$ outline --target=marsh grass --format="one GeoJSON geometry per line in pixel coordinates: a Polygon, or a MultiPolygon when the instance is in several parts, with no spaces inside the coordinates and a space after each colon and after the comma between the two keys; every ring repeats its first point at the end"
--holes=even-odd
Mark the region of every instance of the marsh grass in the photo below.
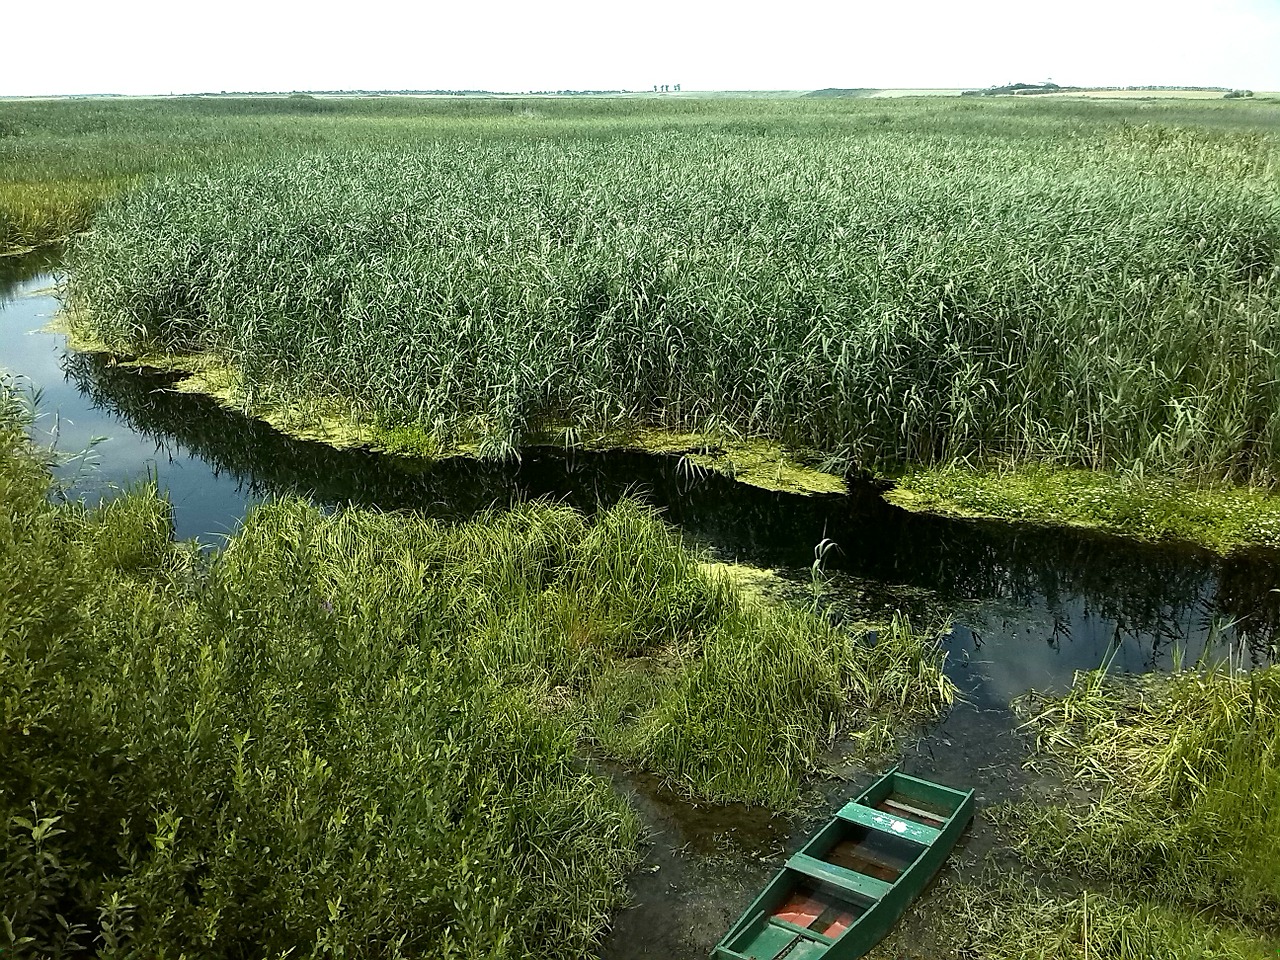
{"type": "Polygon", "coordinates": [[[375,607],[338,599],[336,616],[307,591],[307,550],[251,558],[246,554],[208,566],[169,543],[164,502],[136,495],[102,515],[84,516],[66,507],[23,516],[23,534],[6,538],[5,566],[15,574],[3,608],[4,773],[0,780],[3,832],[4,946],[19,956],[61,955],[92,947],[107,954],[348,952],[363,956],[583,954],[605,922],[634,849],[639,824],[619,798],[580,771],[573,729],[539,710],[520,689],[496,685],[455,649],[424,647],[399,616],[380,617],[375,607]]]}
{"type": "Polygon", "coordinates": [[[108,197],[119,191],[120,185],[107,181],[98,182],[62,181],[31,183],[0,183],[0,253],[15,248],[23,248],[57,241],[69,237],[87,226],[92,215],[108,197]]]}
{"type": "Polygon", "coordinates": [[[1183,958],[1264,958],[1280,950],[1280,776],[1280,667],[1239,674],[1224,667],[1158,676],[1116,678],[1103,671],[1078,674],[1071,692],[1061,697],[1029,695],[1017,704],[1035,738],[1034,763],[1072,787],[1069,798],[1039,804],[1023,803],[987,812],[1010,837],[1030,874],[1016,879],[1003,872],[955,889],[957,909],[942,921],[957,957],[1003,960],[1183,958]],[[1047,889],[1030,886],[1037,876],[1047,889]]]}
{"type": "Polygon", "coordinates": [[[288,98],[32,101],[0,101],[0,251],[57,240],[87,228],[102,201],[158,173],[211,169],[225,164],[356,148],[400,148],[427,140],[620,139],[662,131],[815,137],[851,135],[893,127],[959,136],[1054,138],[1140,124],[1237,134],[1274,130],[1280,111],[1268,102],[1143,104],[1139,108],[1118,104],[961,102],[957,99],[926,101],[789,100],[731,97],[646,99],[569,98],[536,100],[383,98],[334,100],[288,98]]]}
{"type": "Polygon", "coordinates": [[[956,915],[950,919],[949,929],[953,940],[948,956],[989,960],[1210,960],[1274,960],[1277,941],[1269,940],[1238,924],[1182,908],[1113,895],[1054,896],[1032,888],[1010,885],[995,896],[987,889],[959,886],[951,890],[956,896],[956,915]]]}
{"type": "Polygon", "coordinates": [[[1022,858],[1022,867],[1012,874],[1005,865],[943,892],[949,907],[938,921],[944,956],[972,960],[1144,960],[1148,957],[1175,960],[1261,960],[1280,952],[1280,757],[1280,667],[1240,673],[1225,668],[1118,678],[1103,671],[1080,673],[1066,696],[1029,695],[1016,704],[1036,742],[1031,762],[1064,788],[1059,799],[994,808],[986,812],[1022,858]]]}
{"type": "Polygon", "coordinates": [[[950,699],[935,646],[906,629],[880,642],[838,633],[809,613],[751,607],[722,579],[709,573],[650,510],[626,502],[590,520],[565,507],[537,503],[452,526],[407,515],[350,509],[329,515],[294,500],[257,508],[222,550],[208,555],[171,540],[168,504],[148,487],[94,509],[50,499],[47,466],[24,437],[22,404],[0,390],[0,566],[7,572],[0,608],[0,945],[15,956],[124,955],[587,956],[621,895],[641,826],[624,801],[584,769],[583,742],[658,773],[692,796],[790,805],[821,744],[848,733],[877,751],[911,718],[929,717],[950,699]]]}
{"type": "Polygon", "coordinates": [[[655,128],[625,139],[443,140],[398,150],[333,151],[163,178],[109,203],[73,253],[71,304],[89,334],[118,348],[214,353],[233,366],[245,396],[301,405],[334,398],[380,429],[412,428],[441,448],[471,442],[482,455],[509,456],[545,428],[569,422],[584,437],[642,426],[772,440],[821,453],[837,468],[999,461],[1149,470],[1198,480],[1273,483],[1280,458],[1280,401],[1274,343],[1280,308],[1280,200],[1274,188],[1275,143],[1258,133],[1113,125],[1073,138],[1048,136],[1049,125],[939,132],[911,124],[877,130],[689,133],[655,128]]]}
{"type": "Polygon", "coordinates": [[[934,717],[953,700],[954,688],[938,668],[936,642],[913,631],[906,619],[899,618],[874,641],[826,626],[805,611],[739,605],[713,627],[696,659],[608,669],[588,693],[588,728],[607,753],[640,764],[664,777],[672,786],[698,798],[788,806],[798,799],[797,771],[813,771],[824,749],[840,742],[853,758],[871,759],[886,754],[905,732],[934,717]]]}
{"type": "Polygon", "coordinates": [[[1098,801],[1083,807],[1056,806],[1021,811],[1028,821],[1024,852],[1036,861],[1092,873],[1122,883],[1136,883],[1160,897],[1233,916],[1280,934],[1280,668],[1270,667],[1239,675],[1222,668],[1207,672],[1187,671],[1163,677],[1111,679],[1100,673],[1081,675],[1070,694],[1056,701],[1030,701],[1038,753],[1080,783],[1098,788],[1098,801]]]}

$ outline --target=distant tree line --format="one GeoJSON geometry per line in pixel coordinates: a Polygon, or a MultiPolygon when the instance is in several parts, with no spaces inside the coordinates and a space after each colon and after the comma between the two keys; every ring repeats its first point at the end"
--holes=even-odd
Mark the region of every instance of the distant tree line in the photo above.
{"type": "Polygon", "coordinates": [[[1040,84],[1013,83],[977,90],[966,90],[962,92],[961,96],[992,96],[999,95],[1056,93],[1065,90],[1072,90],[1080,88],[1064,88],[1052,82],[1048,82],[1040,84]]]}
{"type": "Polygon", "coordinates": [[[1249,90],[1236,90],[1219,86],[1149,85],[1117,86],[1062,86],[1051,81],[1037,84],[1029,83],[1012,83],[975,90],[964,90],[960,96],[1029,95],[1094,91],[1152,91],[1185,90],[1211,92],[1222,92],[1226,98],[1253,97],[1253,92],[1249,90]]]}
{"type": "Polygon", "coordinates": [[[573,96],[589,96],[628,93],[632,91],[620,90],[601,90],[579,89],[562,89],[558,90],[535,90],[527,91],[527,95],[550,95],[573,96]]]}

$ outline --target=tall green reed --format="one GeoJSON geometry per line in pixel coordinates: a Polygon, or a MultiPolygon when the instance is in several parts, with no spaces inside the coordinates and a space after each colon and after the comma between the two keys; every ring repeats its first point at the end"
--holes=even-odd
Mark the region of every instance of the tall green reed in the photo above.
{"type": "Polygon", "coordinates": [[[1119,128],[1076,138],[887,132],[816,136],[650,133],[619,141],[441,142],[393,152],[338,152],[161,180],[108,205],[73,255],[72,306],[84,328],[120,348],[213,352],[234,363],[249,398],[297,404],[327,398],[384,427],[414,424],[444,445],[467,439],[491,455],[508,455],[547,427],[605,431],[637,422],[724,434],[769,436],[866,466],[991,460],[1155,469],[1200,479],[1272,482],[1280,446],[1274,330],[1280,302],[1280,202],[1266,173],[1274,146],[1257,135],[1119,128]]]}

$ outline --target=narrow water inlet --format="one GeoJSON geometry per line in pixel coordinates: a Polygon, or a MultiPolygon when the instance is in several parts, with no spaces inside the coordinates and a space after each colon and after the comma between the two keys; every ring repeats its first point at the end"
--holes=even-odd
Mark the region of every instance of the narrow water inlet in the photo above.
{"type": "Polygon", "coordinates": [[[775,569],[798,586],[808,587],[815,545],[826,538],[838,544],[825,558],[821,601],[842,617],[872,621],[899,607],[923,622],[944,611],[956,624],[947,640],[953,679],[979,706],[1002,707],[1027,688],[1065,689],[1075,671],[1110,662],[1118,670],[1139,672],[1228,655],[1257,664],[1273,658],[1280,619],[1279,552],[1258,550],[1221,557],[1201,548],[1178,544],[1142,544],[1076,530],[917,515],[890,506],[871,485],[856,484],[847,496],[801,496],[746,487],[718,474],[685,472],[678,458],[637,452],[592,453],[530,447],[518,462],[483,462],[461,457],[429,464],[362,450],[341,450],[283,435],[265,424],[228,411],[207,398],[171,391],[172,375],[123,370],[106,357],[69,352],[64,337],[44,329],[60,308],[53,291],[55,252],[0,259],[0,366],[26,379],[41,395],[37,433],[55,435],[64,454],[89,449],[89,456],[60,469],[73,495],[95,496],[153,476],[173,501],[176,535],[215,543],[234,529],[248,507],[267,497],[299,493],[322,505],[358,504],[459,520],[487,508],[540,497],[563,500],[587,512],[634,494],[662,509],[670,522],[722,559],[775,569]]]}
{"type": "Polygon", "coordinates": [[[217,543],[234,530],[250,505],[263,498],[244,477],[225,471],[177,439],[154,436],[134,427],[75,373],[85,358],[68,350],[65,336],[47,329],[62,308],[56,296],[58,251],[51,248],[23,256],[0,257],[0,371],[17,375],[21,386],[37,394],[36,420],[32,431],[37,442],[53,446],[67,460],[55,469],[56,478],[67,485],[68,493],[92,501],[153,477],[172,502],[177,536],[217,543]]]}

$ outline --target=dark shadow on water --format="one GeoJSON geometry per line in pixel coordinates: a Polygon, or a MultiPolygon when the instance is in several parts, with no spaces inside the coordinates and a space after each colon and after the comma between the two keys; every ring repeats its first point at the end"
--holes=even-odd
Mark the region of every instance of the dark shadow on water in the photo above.
{"type": "Polygon", "coordinates": [[[0,256],[0,304],[9,301],[23,284],[34,279],[43,277],[45,285],[55,282],[51,272],[57,267],[61,259],[61,248],[57,246],[47,246],[22,255],[0,256]]]}

